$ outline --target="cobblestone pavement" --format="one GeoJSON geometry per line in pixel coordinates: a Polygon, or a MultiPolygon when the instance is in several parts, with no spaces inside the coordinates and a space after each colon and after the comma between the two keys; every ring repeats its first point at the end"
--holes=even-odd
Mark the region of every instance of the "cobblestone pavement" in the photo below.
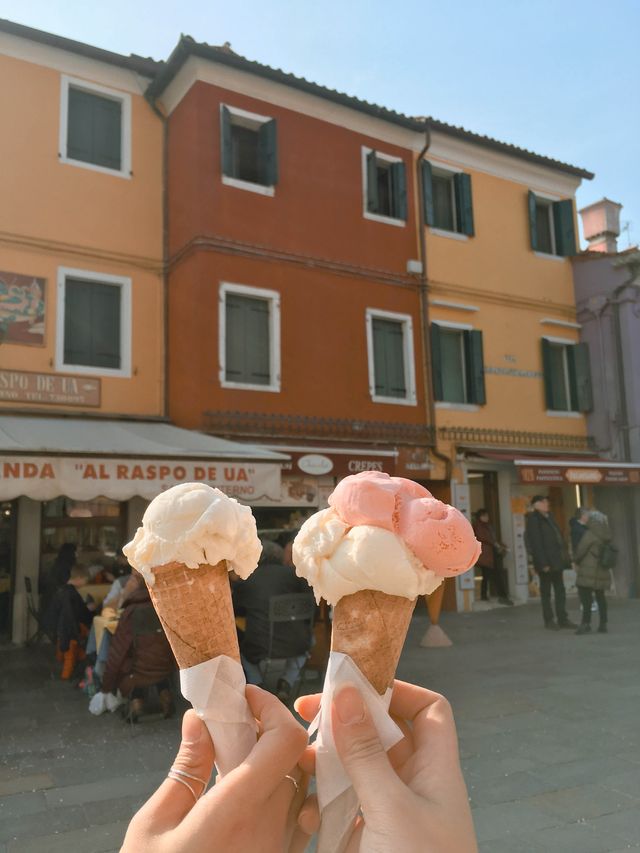
{"type": "MultiPolygon", "coordinates": [[[[612,601],[610,617],[611,633],[577,637],[571,632],[550,632],[542,629],[539,606],[533,605],[469,614],[445,614],[442,625],[455,643],[450,649],[426,650],[418,646],[428,622],[421,608],[416,612],[401,662],[399,676],[443,692],[453,704],[460,735],[462,758],[482,853],[609,853],[640,848],[640,655],[640,601],[612,601]]],[[[95,718],[88,713],[86,697],[53,677],[50,647],[0,651],[0,853],[103,853],[118,850],[131,815],[165,775],[179,742],[179,721],[149,717],[132,729],[115,714],[95,718]]]]}

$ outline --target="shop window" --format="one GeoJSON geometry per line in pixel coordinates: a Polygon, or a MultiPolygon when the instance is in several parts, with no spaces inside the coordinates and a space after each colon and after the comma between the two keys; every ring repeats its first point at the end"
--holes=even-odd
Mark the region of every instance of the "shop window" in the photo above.
{"type": "Polygon", "coordinates": [[[57,365],[58,369],[74,372],[126,376],[130,375],[130,302],[131,280],[123,277],[111,276],[78,270],[60,269],[59,274],[58,292],[57,365]]]}
{"type": "Polygon", "coordinates": [[[415,405],[416,399],[412,321],[410,316],[371,309],[367,309],[366,320],[370,394],[373,402],[395,403],[415,405]]]}
{"type": "Polygon", "coordinates": [[[272,191],[278,180],[278,169],[276,120],[237,109],[221,105],[221,161],[223,182],[242,188],[255,190],[268,189],[272,191]]]}
{"type": "Polygon", "coordinates": [[[434,166],[424,159],[421,164],[425,221],[427,225],[442,230],[470,236],[474,236],[473,209],[471,183],[471,175],[461,172],[452,172],[434,166]]]}
{"type": "Polygon", "coordinates": [[[576,245],[574,225],[573,200],[569,199],[558,201],[553,201],[529,191],[528,196],[528,202],[530,237],[531,246],[533,250],[542,254],[561,256],[571,256],[576,254],[576,245]]]}
{"type": "Polygon", "coordinates": [[[486,400],[483,353],[483,336],[480,330],[450,326],[440,323],[433,323],[431,327],[431,343],[434,396],[436,401],[457,404],[484,405],[486,400]]]}
{"type": "Polygon", "coordinates": [[[129,95],[80,80],[75,80],[63,75],[62,84],[60,130],[60,159],[64,162],[129,177],[131,169],[131,132],[131,103],[129,95]]]}
{"type": "Polygon", "coordinates": [[[404,224],[407,217],[407,198],[405,165],[401,159],[367,149],[362,149],[365,160],[365,216],[369,218],[379,218],[383,220],[398,220],[393,224],[404,224]]]}
{"type": "Polygon", "coordinates": [[[280,298],[277,292],[239,285],[223,284],[220,289],[220,327],[219,331],[220,351],[220,380],[223,387],[233,387],[248,390],[280,391],[280,298]]]}
{"type": "Polygon", "coordinates": [[[542,338],[542,348],[546,409],[551,412],[587,412],[592,410],[593,402],[588,344],[568,342],[558,339],[542,338]]]}

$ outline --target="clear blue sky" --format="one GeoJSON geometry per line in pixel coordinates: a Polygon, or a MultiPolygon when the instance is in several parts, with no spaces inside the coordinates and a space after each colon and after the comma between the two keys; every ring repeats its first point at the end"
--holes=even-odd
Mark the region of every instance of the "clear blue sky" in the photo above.
{"type": "Polygon", "coordinates": [[[623,234],[618,247],[640,243],[640,63],[637,58],[640,35],[640,0],[432,0],[321,0],[208,0],[128,0],[112,0],[107,5],[75,0],[0,0],[0,17],[126,54],[133,53],[166,59],[182,32],[214,45],[229,41],[237,53],[339,90],[412,115],[426,114],[596,172],[595,181],[584,182],[578,193],[579,208],[605,196],[623,204],[622,221],[630,223],[629,235],[623,234]]]}

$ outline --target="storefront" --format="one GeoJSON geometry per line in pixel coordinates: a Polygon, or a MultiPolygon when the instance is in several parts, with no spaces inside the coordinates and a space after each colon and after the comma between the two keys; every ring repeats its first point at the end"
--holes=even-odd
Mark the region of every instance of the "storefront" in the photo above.
{"type": "Polygon", "coordinates": [[[0,569],[0,614],[6,634],[16,643],[24,642],[33,628],[27,616],[25,577],[36,591],[63,543],[72,542],[77,546],[79,560],[91,568],[108,567],[122,545],[131,538],[149,501],[162,491],[178,483],[196,481],[207,483],[251,506],[276,504],[282,497],[281,466],[289,460],[286,454],[215,438],[160,422],[121,421],[101,419],[12,417],[0,416],[0,569]]]}

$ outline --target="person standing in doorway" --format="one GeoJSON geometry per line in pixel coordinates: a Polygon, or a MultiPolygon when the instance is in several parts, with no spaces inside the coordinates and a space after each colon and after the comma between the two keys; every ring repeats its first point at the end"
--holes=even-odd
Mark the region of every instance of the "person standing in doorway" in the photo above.
{"type": "Polygon", "coordinates": [[[542,608],[545,627],[554,630],[561,628],[573,628],[577,627],[568,617],[566,609],[566,595],[563,578],[563,570],[569,567],[569,558],[566,545],[561,532],[550,511],[550,504],[547,496],[537,495],[532,498],[532,510],[527,517],[526,528],[526,543],[533,561],[534,568],[539,577],[542,608]],[[553,587],[555,602],[555,620],[551,602],[551,591],[553,587]]]}
{"type": "Polygon", "coordinates": [[[492,585],[498,594],[498,603],[505,605],[513,605],[513,601],[508,596],[505,588],[500,559],[501,555],[507,550],[497,539],[487,510],[483,508],[476,512],[473,527],[474,533],[481,545],[481,552],[477,562],[482,572],[481,595],[482,600],[488,601],[492,585]]]}

